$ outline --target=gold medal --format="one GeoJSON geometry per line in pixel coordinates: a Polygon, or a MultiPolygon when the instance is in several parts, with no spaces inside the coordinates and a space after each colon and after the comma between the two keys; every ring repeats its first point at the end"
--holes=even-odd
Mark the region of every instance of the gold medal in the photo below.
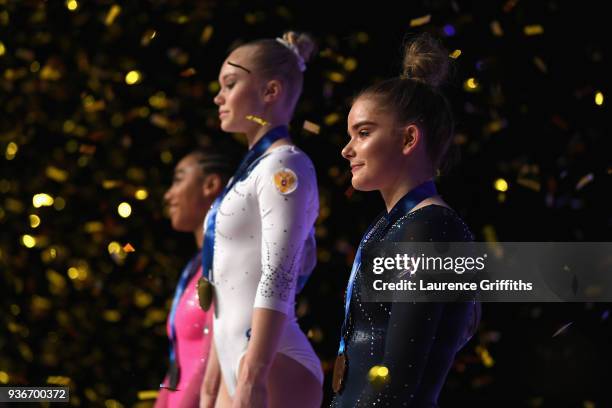
{"type": "Polygon", "coordinates": [[[342,354],[338,355],[335,361],[333,374],[332,385],[333,391],[336,393],[341,393],[344,385],[344,378],[346,373],[347,365],[347,361],[346,356],[343,352],[342,354]]]}
{"type": "Polygon", "coordinates": [[[210,281],[209,281],[203,277],[200,277],[197,284],[197,290],[200,307],[205,311],[209,310],[212,303],[213,298],[214,290],[213,286],[210,281]]]}

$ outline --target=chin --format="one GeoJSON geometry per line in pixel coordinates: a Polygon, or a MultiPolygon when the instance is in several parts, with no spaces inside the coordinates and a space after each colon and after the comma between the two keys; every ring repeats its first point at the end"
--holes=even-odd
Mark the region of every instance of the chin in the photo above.
{"type": "Polygon", "coordinates": [[[366,183],[362,182],[363,181],[353,179],[352,181],[352,185],[355,190],[360,191],[371,191],[376,189],[371,187],[366,183]]]}

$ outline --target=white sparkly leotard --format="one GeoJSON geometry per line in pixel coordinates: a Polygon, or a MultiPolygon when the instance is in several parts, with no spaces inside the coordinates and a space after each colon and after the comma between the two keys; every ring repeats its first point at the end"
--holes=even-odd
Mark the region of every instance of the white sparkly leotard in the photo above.
{"type": "Polygon", "coordinates": [[[323,377],[320,362],[306,337],[299,327],[294,312],[295,293],[298,276],[310,274],[316,262],[316,247],[312,230],[319,210],[317,183],[314,167],[307,155],[294,146],[284,145],[271,150],[261,158],[245,179],[236,183],[221,202],[216,219],[215,241],[212,278],[215,288],[215,299],[214,340],[223,377],[230,396],[235,392],[240,359],[246,354],[254,308],[264,308],[278,311],[287,315],[286,325],[279,341],[278,351],[299,362],[312,372],[322,383],[323,377]]]}

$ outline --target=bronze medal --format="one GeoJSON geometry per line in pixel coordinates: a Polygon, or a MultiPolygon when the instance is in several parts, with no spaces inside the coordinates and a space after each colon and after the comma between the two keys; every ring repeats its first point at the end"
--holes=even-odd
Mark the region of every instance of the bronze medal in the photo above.
{"type": "Polygon", "coordinates": [[[205,311],[209,310],[212,303],[213,297],[213,286],[210,281],[201,276],[197,284],[197,290],[200,307],[205,311]]]}
{"type": "Polygon", "coordinates": [[[343,352],[342,354],[338,355],[335,361],[333,374],[332,385],[333,391],[336,393],[341,393],[343,389],[344,383],[344,378],[346,373],[347,365],[347,361],[346,356],[343,352]]]}

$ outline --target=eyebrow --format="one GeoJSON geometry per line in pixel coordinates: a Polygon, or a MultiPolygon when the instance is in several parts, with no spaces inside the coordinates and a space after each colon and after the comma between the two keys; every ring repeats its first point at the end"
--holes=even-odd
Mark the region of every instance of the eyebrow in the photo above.
{"type": "Polygon", "coordinates": [[[232,66],[245,70],[246,72],[250,74],[251,72],[250,70],[238,64],[228,61],[227,63],[232,66]]]}
{"type": "Polygon", "coordinates": [[[366,120],[364,120],[355,124],[350,128],[352,129],[356,129],[362,126],[367,125],[374,125],[375,127],[376,123],[375,122],[366,120]]]}

